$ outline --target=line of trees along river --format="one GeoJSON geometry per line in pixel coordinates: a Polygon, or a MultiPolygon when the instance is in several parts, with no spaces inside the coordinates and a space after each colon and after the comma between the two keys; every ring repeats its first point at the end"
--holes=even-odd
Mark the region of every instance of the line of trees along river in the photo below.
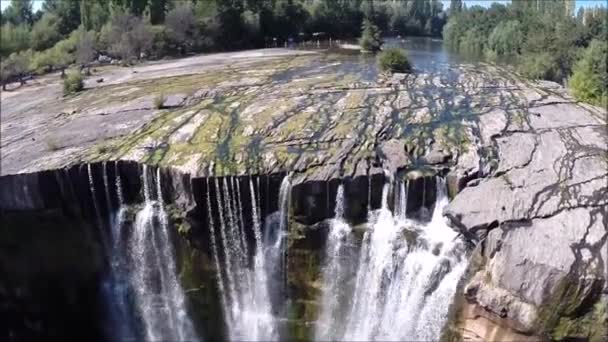
{"type": "Polygon", "coordinates": [[[608,13],[605,7],[581,8],[575,13],[574,1],[566,0],[535,0],[529,1],[513,0],[511,5],[494,4],[488,8],[475,6],[454,11],[443,31],[444,42],[451,48],[464,54],[484,57],[492,61],[504,62],[515,65],[523,75],[533,79],[545,79],[567,84],[579,100],[605,106],[608,98],[608,74],[606,70],[607,49],[608,13]]]}
{"type": "Polygon", "coordinates": [[[476,6],[468,8],[462,0],[454,0],[444,9],[441,0],[417,0],[405,1],[383,0],[108,0],[46,0],[38,12],[32,10],[32,0],[13,0],[1,15],[0,55],[2,59],[2,82],[12,81],[25,75],[63,69],[73,64],[87,65],[103,54],[127,62],[193,53],[285,45],[286,41],[354,38],[360,36],[363,19],[370,19],[384,35],[420,35],[442,37],[451,48],[462,53],[515,64],[521,73],[531,78],[568,82],[577,99],[606,106],[608,78],[605,65],[606,53],[607,13],[605,8],[582,8],[575,13],[574,0],[515,0],[509,5],[494,4],[487,8],[476,6]]]}

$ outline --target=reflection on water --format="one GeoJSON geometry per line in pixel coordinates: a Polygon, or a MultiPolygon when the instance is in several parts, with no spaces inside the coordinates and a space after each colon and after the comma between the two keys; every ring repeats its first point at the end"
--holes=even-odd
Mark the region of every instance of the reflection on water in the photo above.
{"type": "MultiPolygon", "coordinates": [[[[325,52],[324,57],[313,61],[309,64],[289,69],[274,76],[274,80],[281,83],[309,77],[313,77],[323,74],[334,74],[341,78],[350,75],[356,75],[358,80],[364,82],[373,82],[377,80],[379,72],[374,54],[363,54],[356,50],[339,48],[340,44],[356,44],[356,41],[333,41],[330,46],[328,41],[318,43],[305,45],[297,47],[306,50],[321,50],[325,52]]],[[[458,70],[454,67],[463,62],[474,62],[471,58],[466,58],[448,50],[440,39],[424,37],[408,37],[406,38],[385,38],[384,47],[399,47],[406,50],[415,72],[421,73],[438,74],[444,81],[451,82],[458,76],[458,70]]]]}
{"type": "Polygon", "coordinates": [[[400,47],[406,50],[414,68],[419,71],[431,73],[435,72],[444,71],[449,67],[463,62],[463,58],[455,53],[451,52],[443,45],[443,40],[424,37],[408,37],[406,38],[395,38],[385,39],[384,47],[400,47]]]}

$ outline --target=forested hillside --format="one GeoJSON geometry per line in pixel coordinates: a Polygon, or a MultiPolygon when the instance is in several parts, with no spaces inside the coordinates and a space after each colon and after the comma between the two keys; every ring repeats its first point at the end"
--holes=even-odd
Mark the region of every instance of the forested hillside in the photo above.
{"type": "Polygon", "coordinates": [[[560,0],[555,1],[539,0],[514,0],[511,5],[494,4],[488,8],[477,6],[465,8],[460,0],[452,1],[452,9],[450,19],[444,28],[443,35],[446,45],[464,54],[483,57],[492,61],[504,62],[515,65],[522,74],[533,79],[544,79],[568,84],[577,98],[583,101],[605,106],[608,98],[608,75],[606,69],[607,47],[607,12],[605,7],[591,8],[581,8],[574,14],[574,1],[560,0]]]}

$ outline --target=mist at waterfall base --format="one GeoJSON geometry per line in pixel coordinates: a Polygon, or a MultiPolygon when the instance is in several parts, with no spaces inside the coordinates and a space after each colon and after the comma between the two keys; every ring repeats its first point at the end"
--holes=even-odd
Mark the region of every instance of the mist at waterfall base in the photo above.
{"type": "Polygon", "coordinates": [[[396,185],[395,215],[388,209],[388,199],[391,183],[386,183],[383,188],[381,209],[369,213],[367,230],[364,234],[358,256],[353,255],[351,228],[344,220],[344,192],[341,185],[337,193],[335,218],[331,221],[325,256],[324,279],[321,310],[315,331],[315,340],[346,340],[350,341],[391,340],[417,340],[426,341],[439,340],[457,285],[467,266],[464,243],[457,238],[457,233],[448,227],[441,213],[448,202],[445,183],[441,178],[437,178],[437,198],[430,223],[422,223],[409,220],[406,215],[408,185],[398,181],[396,185]],[[351,273],[355,274],[354,279],[348,279],[351,273]]]}
{"type": "MultiPolygon", "coordinates": [[[[161,176],[158,168],[155,178],[155,183],[151,184],[149,170],[145,165],[142,170],[143,206],[137,213],[133,223],[126,223],[126,207],[123,200],[120,174],[116,173],[116,193],[118,208],[107,221],[102,217],[96,194],[90,163],[87,169],[92,200],[106,255],[109,261],[109,271],[102,285],[102,295],[106,304],[107,321],[105,331],[107,340],[134,341],[138,340],[157,341],[199,341],[186,310],[184,293],[178,281],[173,245],[170,240],[168,216],[164,206],[161,189],[161,176]]],[[[107,209],[112,208],[106,167],[104,163],[103,168],[104,191],[107,209]]]]}

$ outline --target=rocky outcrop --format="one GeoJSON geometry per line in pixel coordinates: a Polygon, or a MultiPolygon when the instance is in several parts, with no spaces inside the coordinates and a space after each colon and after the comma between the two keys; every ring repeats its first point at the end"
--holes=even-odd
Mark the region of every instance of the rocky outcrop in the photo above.
{"type": "MultiPolygon", "coordinates": [[[[465,235],[481,244],[484,263],[464,286],[467,303],[460,308],[463,317],[479,311],[489,318],[465,319],[461,322],[462,334],[474,335],[482,339],[493,339],[495,332],[503,330],[509,336],[525,335],[523,339],[547,335],[556,340],[568,337],[600,339],[607,337],[605,312],[608,301],[605,294],[608,289],[608,147],[605,121],[597,110],[582,107],[548,89],[534,91],[527,89],[522,97],[528,99],[524,107],[502,113],[491,112],[492,117],[478,121],[480,137],[476,150],[480,152],[477,182],[466,185],[454,198],[445,213],[465,235]],[[481,327],[479,321],[489,319],[495,328],[481,327]]],[[[468,169],[469,163],[455,168],[468,169]]]]}

